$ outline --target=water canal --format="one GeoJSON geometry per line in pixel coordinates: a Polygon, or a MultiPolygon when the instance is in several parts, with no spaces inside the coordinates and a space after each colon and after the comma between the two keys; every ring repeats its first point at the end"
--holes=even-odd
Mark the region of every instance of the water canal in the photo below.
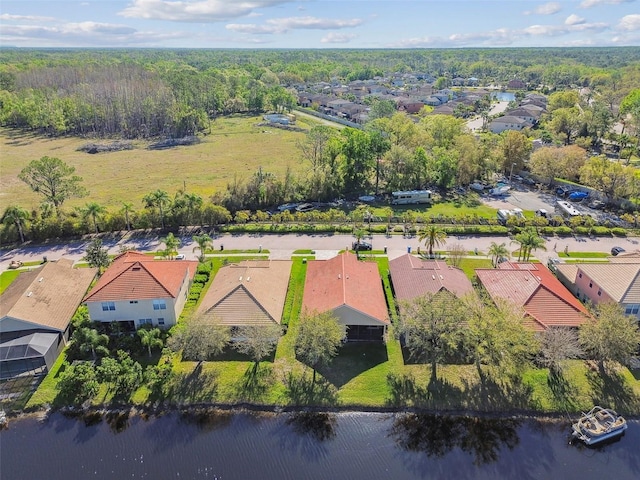
{"type": "Polygon", "coordinates": [[[120,416],[68,418],[56,412],[43,422],[33,418],[12,420],[9,429],[0,433],[0,477],[4,480],[45,480],[146,478],[153,479],[375,479],[504,479],[623,480],[640,478],[640,422],[632,421],[626,435],[619,441],[594,449],[568,443],[569,422],[549,421],[365,413],[313,414],[265,414],[218,412],[186,415],[174,413],[149,418],[120,416]]]}

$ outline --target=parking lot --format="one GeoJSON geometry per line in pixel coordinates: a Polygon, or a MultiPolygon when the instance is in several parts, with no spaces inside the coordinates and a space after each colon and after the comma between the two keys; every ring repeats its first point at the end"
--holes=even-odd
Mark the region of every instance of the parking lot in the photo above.
{"type": "MultiPolygon", "coordinates": [[[[559,196],[554,191],[549,191],[536,186],[529,187],[529,186],[514,182],[511,190],[503,197],[497,197],[486,194],[482,195],[483,203],[494,208],[501,209],[511,209],[515,207],[525,210],[536,211],[540,209],[544,209],[552,215],[554,214],[557,200],[569,200],[565,197],[559,196]]],[[[628,226],[615,215],[607,212],[587,207],[593,199],[588,197],[580,202],[571,202],[574,207],[585,214],[590,215],[600,223],[610,222],[613,226],[628,226]]]]}

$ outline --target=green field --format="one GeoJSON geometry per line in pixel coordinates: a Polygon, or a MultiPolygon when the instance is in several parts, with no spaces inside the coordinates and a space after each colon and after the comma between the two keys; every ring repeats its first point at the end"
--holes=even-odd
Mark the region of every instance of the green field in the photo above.
{"type": "MultiPolygon", "coordinates": [[[[57,157],[76,168],[76,174],[84,178],[83,184],[90,192],[89,197],[69,200],[65,205],[72,207],[83,205],[89,199],[109,207],[120,207],[122,201],[130,201],[139,209],[143,195],[158,189],[166,190],[172,196],[178,189],[185,188],[206,198],[223,189],[233,178],[246,179],[261,166],[266,171],[281,175],[290,167],[294,172],[303,170],[296,144],[305,134],[274,128],[256,126],[262,118],[239,116],[221,118],[212,122],[211,134],[201,137],[201,144],[161,150],[147,150],[147,142],[135,142],[136,149],[132,150],[91,155],[76,149],[89,142],[108,143],[97,140],[72,137],[50,138],[0,128],[0,148],[2,152],[0,186],[5,204],[17,204],[28,209],[36,208],[42,199],[17,178],[18,173],[32,160],[47,156],[57,157]]],[[[304,129],[310,129],[313,121],[306,118],[298,119],[297,126],[304,129]]]]}

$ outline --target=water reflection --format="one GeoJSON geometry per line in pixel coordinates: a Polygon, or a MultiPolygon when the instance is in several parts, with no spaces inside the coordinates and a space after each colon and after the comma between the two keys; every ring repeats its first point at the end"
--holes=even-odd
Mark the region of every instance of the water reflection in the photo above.
{"type": "Polygon", "coordinates": [[[234,417],[233,412],[229,411],[220,410],[212,408],[200,408],[186,411],[181,414],[180,419],[185,423],[195,425],[200,429],[204,431],[211,431],[228,426],[232,421],[234,417]]]}
{"type": "Polygon", "coordinates": [[[481,465],[496,462],[500,451],[504,446],[510,450],[517,446],[519,442],[517,430],[520,425],[519,421],[511,419],[488,419],[468,417],[449,417],[427,414],[400,414],[395,417],[390,431],[390,435],[402,449],[410,451],[426,453],[429,457],[442,457],[457,447],[472,456],[475,465],[481,465]]]}
{"type": "Polygon", "coordinates": [[[300,434],[307,434],[319,441],[323,441],[335,437],[335,429],[337,421],[334,414],[318,412],[298,412],[293,414],[287,419],[286,423],[292,427],[294,431],[300,434]]]}

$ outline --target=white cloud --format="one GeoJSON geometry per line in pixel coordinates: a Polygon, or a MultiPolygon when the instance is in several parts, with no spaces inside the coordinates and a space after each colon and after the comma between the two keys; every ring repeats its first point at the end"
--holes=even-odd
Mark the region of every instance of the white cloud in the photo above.
{"type": "Polygon", "coordinates": [[[324,30],[333,29],[352,28],[361,25],[364,21],[361,19],[349,19],[345,20],[339,19],[327,19],[307,16],[305,17],[292,17],[267,20],[264,25],[252,24],[229,24],[225,27],[230,30],[243,33],[258,34],[281,34],[296,29],[315,29],[324,30]]]}
{"type": "Polygon", "coordinates": [[[3,13],[5,14],[0,14],[0,20],[5,21],[15,21],[38,22],[48,22],[55,21],[55,18],[51,17],[42,16],[22,15],[15,15],[9,14],[3,13]]]}
{"type": "Polygon", "coordinates": [[[356,38],[356,34],[347,34],[341,33],[331,32],[321,39],[321,43],[349,43],[352,39],[356,38]]]}
{"type": "Polygon", "coordinates": [[[12,25],[3,25],[0,35],[0,43],[5,43],[31,45],[45,44],[55,46],[75,46],[80,45],[114,47],[118,46],[137,45],[154,46],[171,39],[185,38],[190,35],[178,32],[168,33],[161,33],[146,31],[139,31],[134,28],[124,25],[94,22],[69,23],[52,26],[12,25]]]}
{"type": "Polygon", "coordinates": [[[572,14],[567,17],[565,21],[565,25],[576,25],[585,23],[585,19],[575,14],[572,14]]]}
{"type": "Polygon", "coordinates": [[[607,4],[612,5],[616,5],[624,3],[630,3],[636,0],[583,0],[580,5],[580,7],[585,8],[590,8],[599,5],[607,4]]]}
{"type": "Polygon", "coordinates": [[[274,6],[280,4],[291,2],[292,0],[190,0],[179,1],[159,0],[133,0],[133,3],[120,12],[119,15],[132,18],[153,19],[180,22],[212,22],[225,21],[250,15],[257,9],[274,6]]]}
{"type": "Polygon", "coordinates": [[[529,11],[523,12],[527,15],[535,14],[542,15],[551,15],[559,12],[562,8],[559,2],[549,2],[536,7],[533,11],[529,11]]]}
{"type": "Polygon", "coordinates": [[[617,27],[622,30],[631,31],[640,30],[640,14],[630,14],[622,17],[617,27]]]}
{"type": "Polygon", "coordinates": [[[583,32],[587,31],[596,32],[600,32],[609,28],[609,25],[605,23],[578,23],[576,24],[554,25],[533,25],[523,29],[523,33],[530,36],[559,36],[577,32],[583,32]]]}

